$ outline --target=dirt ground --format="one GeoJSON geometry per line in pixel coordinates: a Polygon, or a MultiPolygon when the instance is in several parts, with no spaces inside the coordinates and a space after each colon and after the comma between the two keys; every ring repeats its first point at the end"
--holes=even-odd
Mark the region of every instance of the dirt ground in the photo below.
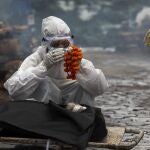
{"type": "MultiPolygon", "coordinates": [[[[109,84],[109,88],[103,95],[96,98],[96,106],[101,107],[107,123],[107,125],[114,126],[126,126],[140,128],[144,130],[145,132],[144,138],[141,141],[133,150],[150,150],[150,62],[149,55],[131,54],[110,53],[98,52],[91,53],[87,52],[89,53],[85,53],[86,58],[92,60],[94,64],[97,68],[101,68],[105,74],[108,80],[109,84]]],[[[94,150],[94,148],[91,149],[94,150]]]]}

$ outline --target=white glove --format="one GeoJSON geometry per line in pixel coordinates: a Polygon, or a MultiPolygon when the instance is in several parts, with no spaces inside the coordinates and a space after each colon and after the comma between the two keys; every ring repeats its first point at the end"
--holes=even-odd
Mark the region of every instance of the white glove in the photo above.
{"type": "Polygon", "coordinates": [[[81,112],[87,109],[85,106],[82,106],[78,104],[72,103],[68,103],[66,107],[67,109],[72,111],[73,112],[81,112]]]}
{"type": "Polygon", "coordinates": [[[45,65],[47,68],[51,68],[53,65],[54,64],[60,61],[64,60],[64,49],[62,48],[58,48],[52,51],[49,51],[45,56],[43,61],[45,65]]]}

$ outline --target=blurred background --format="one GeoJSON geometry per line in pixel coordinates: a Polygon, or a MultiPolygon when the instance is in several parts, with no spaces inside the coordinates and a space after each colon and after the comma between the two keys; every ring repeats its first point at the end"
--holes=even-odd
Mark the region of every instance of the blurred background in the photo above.
{"type": "Polygon", "coordinates": [[[97,68],[101,68],[105,74],[109,82],[110,87],[106,93],[96,98],[96,102],[97,106],[101,107],[105,115],[107,124],[116,125],[125,125],[144,128],[146,133],[143,143],[135,149],[146,150],[150,147],[148,137],[150,134],[150,62],[149,58],[150,54],[150,48],[145,46],[143,41],[145,33],[150,27],[150,1],[146,0],[69,0],[1,0],[0,3],[0,101],[5,100],[9,100],[10,98],[7,92],[3,87],[3,83],[17,70],[23,59],[33,52],[35,47],[39,46],[41,42],[41,25],[42,19],[48,16],[56,16],[61,18],[70,26],[74,39],[75,44],[83,48],[85,58],[91,60],[97,68]]]}
{"type": "MultiPolygon", "coordinates": [[[[20,55],[27,55],[31,52],[31,48],[28,48],[33,44],[40,43],[41,38],[41,23],[42,19],[46,17],[51,15],[59,17],[66,21],[75,37],[75,43],[81,46],[88,47],[99,47],[106,50],[110,49],[110,51],[121,51],[125,52],[130,51],[140,51],[144,52],[149,50],[143,45],[143,37],[145,33],[149,27],[150,17],[150,1],[136,0],[92,0],[94,1],[86,0],[27,0],[1,0],[0,5],[0,13],[1,27],[3,23],[4,26],[12,29],[9,33],[9,39],[11,35],[19,40],[20,48],[20,55]]],[[[8,32],[7,35],[8,38],[8,32]]]]}

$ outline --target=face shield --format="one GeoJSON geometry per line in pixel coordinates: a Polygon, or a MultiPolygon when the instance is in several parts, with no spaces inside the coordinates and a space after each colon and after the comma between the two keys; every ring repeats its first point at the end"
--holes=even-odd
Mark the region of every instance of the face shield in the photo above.
{"type": "Polygon", "coordinates": [[[47,37],[42,39],[42,43],[47,46],[49,50],[55,48],[67,48],[72,45],[73,45],[73,38],[70,36],[56,36],[52,37],[47,37]]]}

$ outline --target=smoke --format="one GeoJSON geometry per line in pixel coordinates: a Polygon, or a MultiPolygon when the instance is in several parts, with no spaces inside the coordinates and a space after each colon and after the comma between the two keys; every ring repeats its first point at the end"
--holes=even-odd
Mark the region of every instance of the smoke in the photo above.
{"type": "Polygon", "coordinates": [[[58,0],[58,5],[62,10],[67,12],[72,11],[75,9],[75,2],[73,1],[65,2],[67,1],[61,0],[59,2],[58,0]]]}
{"type": "Polygon", "coordinates": [[[90,7],[87,5],[80,5],[78,9],[78,14],[79,18],[83,21],[87,21],[91,20],[94,16],[96,16],[101,8],[101,6],[95,5],[91,5],[90,7]]]}
{"type": "Polygon", "coordinates": [[[136,17],[135,22],[136,22],[138,27],[141,27],[144,21],[145,20],[146,20],[150,21],[150,7],[145,7],[139,12],[138,13],[136,17]]]}
{"type": "Polygon", "coordinates": [[[150,19],[150,7],[147,5],[145,8],[144,2],[131,2],[134,4],[134,8],[130,6],[131,1],[125,1],[122,4],[121,0],[109,1],[111,0],[92,0],[94,1],[86,0],[82,1],[74,0],[68,1],[70,0],[50,0],[52,1],[46,0],[0,0],[0,20],[5,22],[11,26],[19,25],[28,27],[20,32],[13,34],[14,37],[19,39],[21,48],[18,55],[25,57],[31,53],[34,46],[41,43],[40,40],[42,39],[41,34],[41,23],[42,19],[50,15],[59,17],[63,19],[70,27],[72,32],[75,36],[75,40],[76,44],[85,47],[104,47],[104,49],[107,47],[116,47],[116,51],[127,51],[133,48],[138,50],[145,49],[142,42],[146,28],[144,28],[144,21],[150,19]],[[137,23],[137,27],[141,27],[140,30],[135,27],[137,23]],[[140,12],[138,8],[142,8],[140,12]]]}

